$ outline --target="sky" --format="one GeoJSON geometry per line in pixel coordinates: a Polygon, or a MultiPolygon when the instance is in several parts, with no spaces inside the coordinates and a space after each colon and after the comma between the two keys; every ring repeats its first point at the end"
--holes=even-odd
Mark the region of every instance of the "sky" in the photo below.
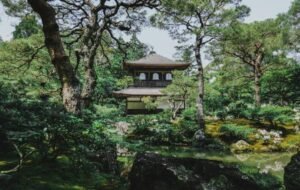
{"type": "MultiPolygon", "coordinates": [[[[251,12],[249,17],[247,17],[245,21],[248,22],[264,20],[268,18],[275,18],[278,14],[282,13],[287,12],[291,4],[292,0],[242,0],[243,3],[251,8],[251,12]]],[[[178,45],[176,40],[171,39],[167,31],[160,30],[155,28],[144,28],[138,36],[139,40],[154,48],[152,49],[159,54],[169,58],[173,58],[176,52],[175,47],[178,45]]],[[[5,14],[2,6],[0,6],[0,19],[1,17],[0,26],[0,35],[2,39],[7,40],[11,39],[12,35],[12,31],[14,30],[14,26],[19,22],[14,18],[9,17],[5,14]]]]}

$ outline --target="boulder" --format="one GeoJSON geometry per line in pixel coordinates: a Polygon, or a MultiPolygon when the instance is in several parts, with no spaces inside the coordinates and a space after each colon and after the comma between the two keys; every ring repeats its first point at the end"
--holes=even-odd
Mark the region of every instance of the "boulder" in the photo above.
{"type": "Polygon", "coordinates": [[[286,187],[286,190],[300,190],[300,152],[297,153],[297,154],[292,157],[290,163],[285,167],[284,178],[284,183],[286,187]]]}
{"type": "Polygon", "coordinates": [[[235,143],[231,145],[231,151],[234,152],[238,153],[241,152],[246,152],[251,150],[251,145],[245,141],[244,140],[240,140],[235,143]]]}
{"type": "Polygon", "coordinates": [[[201,159],[186,158],[164,157],[156,154],[148,153],[139,153],[136,157],[131,171],[129,175],[130,186],[129,190],[202,190],[206,189],[235,190],[250,190],[271,189],[273,190],[281,188],[278,184],[269,188],[262,187],[257,183],[255,178],[240,171],[237,166],[221,163],[223,162],[201,159]]]}
{"type": "Polygon", "coordinates": [[[197,144],[202,144],[202,141],[203,143],[206,139],[205,134],[203,130],[199,130],[195,132],[193,139],[194,142],[197,142],[197,144]]]}
{"type": "Polygon", "coordinates": [[[1,174],[0,172],[0,190],[2,185],[4,185],[2,186],[10,184],[13,178],[12,175],[5,174],[1,174]]]}

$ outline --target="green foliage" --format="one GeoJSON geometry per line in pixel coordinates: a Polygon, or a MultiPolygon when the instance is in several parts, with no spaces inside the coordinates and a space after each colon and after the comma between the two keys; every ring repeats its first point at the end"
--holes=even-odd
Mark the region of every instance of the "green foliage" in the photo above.
{"type": "Polygon", "coordinates": [[[198,129],[198,127],[195,118],[188,114],[192,113],[195,114],[195,108],[186,111],[184,118],[179,118],[175,121],[170,122],[170,120],[172,113],[167,111],[154,115],[135,116],[129,121],[134,128],[133,132],[130,134],[130,138],[144,140],[145,143],[155,145],[163,145],[186,144],[192,144],[192,141],[194,134],[198,129]]]}
{"type": "Polygon", "coordinates": [[[181,115],[182,116],[184,120],[193,121],[197,121],[196,113],[197,111],[196,107],[188,107],[190,108],[186,108],[185,111],[184,109],[181,115]]]}
{"type": "Polygon", "coordinates": [[[35,15],[27,15],[22,18],[20,23],[17,26],[16,24],[15,30],[13,33],[13,37],[14,39],[23,38],[27,38],[34,34],[36,34],[40,32],[41,31],[41,27],[38,23],[35,15]]]}
{"type": "Polygon", "coordinates": [[[235,55],[240,55],[243,63],[247,64],[248,63],[243,61],[243,57],[246,61],[249,59],[243,55],[241,51],[246,50],[250,55],[254,56],[254,53],[257,49],[257,44],[261,44],[259,45],[265,48],[261,52],[265,54],[269,53],[273,53],[273,51],[277,49],[282,45],[281,36],[279,25],[278,21],[270,19],[258,22],[255,22],[248,24],[236,22],[232,26],[227,28],[223,30],[223,38],[227,40],[221,41],[222,45],[222,48],[224,48],[224,53],[232,51],[238,54],[234,55],[230,53],[228,55],[236,57],[235,55]]]}
{"type": "Polygon", "coordinates": [[[258,115],[258,117],[262,120],[268,121],[272,126],[277,126],[277,123],[283,124],[284,123],[289,122],[293,120],[294,114],[293,110],[289,107],[276,106],[272,105],[266,105],[268,106],[264,106],[259,110],[258,115]]]}
{"type": "Polygon", "coordinates": [[[151,135],[153,134],[150,128],[151,127],[153,127],[156,123],[155,117],[151,116],[136,116],[132,118],[134,120],[131,120],[132,124],[133,124],[134,130],[132,134],[135,136],[141,137],[143,138],[144,136],[151,135]]]}
{"type": "MultiPolygon", "coordinates": [[[[0,130],[4,132],[8,139],[8,143],[17,145],[23,155],[28,155],[23,158],[39,161],[55,161],[58,157],[63,155],[67,157],[76,168],[83,168],[87,166],[94,168],[96,167],[91,161],[90,154],[96,154],[100,155],[98,159],[99,161],[96,165],[99,170],[107,171],[108,161],[105,162],[106,157],[105,155],[110,152],[114,153],[114,146],[96,125],[92,126],[93,116],[89,114],[84,114],[80,117],[66,112],[62,106],[55,103],[27,99],[21,100],[19,96],[11,91],[9,86],[2,86],[0,96],[0,130]]],[[[112,172],[116,168],[110,168],[112,172]]]]}
{"type": "Polygon", "coordinates": [[[292,3],[288,12],[279,16],[278,18],[281,22],[284,33],[284,41],[286,46],[285,47],[289,50],[299,52],[300,48],[299,43],[300,32],[299,31],[299,20],[300,5],[300,1],[298,0],[294,0],[292,3]]]}
{"type": "Polygon", "coordinates": [[[24,38],[2,43],[0,45],[0,81],[6,84],[10,84],[17,94],[23,94],[22,98],[26,97],[32,99],[36,98],[42,100],[61,100],[59,95],[60,91],[60,84],[49,58],[48,53],[45,48],[39,49],[39,48],[43,42],[43,36],[40,34],[30,36],[29,38],[24,38]]]}
{"type": "Polygon", "coordinates": [[[253,135],[255,133],[256,129],[247,127],[247,126],[238,125],[234,124],[225,124],[221,126],[220,129],[219,129],[222,134],[223,138],[229,139],[231,141],[244,140],[250,142],[251,142],[251,135],[253,135]]]}
{"type": "Polygon", "coordinates": [[[156,99],[152,97],[148,96],[142,98],[142,102],[145,104],[145,108],[148,110],[155,110],[158,106],[159,104],[155,101],[156,99]]]}
{"type": "Polygon", "coordinates": [[[114,119],[120,117],[122,113],[123,115],[123,110],[114,106],[115,105],[93,105],[94,109],[92,111],[96,118],[99,119],[99,118],[104,119],[114,119]]]}
{"type": "Polygon", "coordinates": [[[285,105],[289,105],[293,106],[299,104],[300,90],[299,82],[300,78],[300,66],[297,64],[287,64],[282,68],[280,68],[272,70],[266,72],[262,79],[262,96],[264,101],[265,99],[265,102],[270,102],[284,106],[285,105]]]}
{"type": "Polygon", "coordinates": [[[129,44],[129,48],[126,50],[128,51],[127,55],[127,59],[130,60],[137,60],[141,58],[146,56],[148,53],[150,51],[148,46],[140,41],[137,37],[136,33],[134,33],[131,38],[129,44]]]}
{"type": "Polygon", "coordinates": [[[258,114],[260,110],[259,108],[255,107],[248,107],[248,108],[242,111],[242,113],[243,117],[248,119],[251,120],[259,121],[259,114],[258,114]]]}
{"type": "Polygon", "coordinates": [[[173,114],[173,120],[180,108],[184,105],[188,106],[194,103],[195,97],[196,84],[194,78],[190,76],[188,76],[185,72],[181,71],[173,71],[172,74],[173,75],[172,79],[172,83],[162,90],[162,92],[167,96],[160,97],[157,101],[166,102],[166,101],[170,104],[171,111],[173,114]]]}

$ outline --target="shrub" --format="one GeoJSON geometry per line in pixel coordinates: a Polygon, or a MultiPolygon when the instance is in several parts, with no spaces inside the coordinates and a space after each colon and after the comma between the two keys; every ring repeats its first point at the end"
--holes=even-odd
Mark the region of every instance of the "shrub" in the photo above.
{"type": "Polygon", "coordinates": [[[238,140],[244,140],[250,142],[252,141],[252,137],[251,137],[256,131],[256,129],[247,127],[248,126],[241,126],[234,124],[225,124],[221,126],[219,130],[223,134],[221,135],[229,140],[237,141],[238,140]]]}
{"type": "Polygon", "coordinates": [[[268,106],[263,107],[259,110],[258,115],[261,120],[264,120],[269,122],[271,126],[277,126],[278,121],[281,124],[288,122],[293,120],[293,110],[289,107],[285,107],[272,105],[268,105],[268,106]]]}
{"type": "Polygon", "coordinates": [[[130,122],[132,125],[134,129],[132,133],[133,136],[137,136],[139,138],[143,138],[152,134],[154,133],[149,128],[155,125],[156,125],[156,121],[155,117],[151,116],[137,115],[139,116],[134,116],[132,117],[130,122]]]}
{"type": "Polygon", "coordinates": [[[46,101],[40,101],[28,99],[22,99],[19,97],[7,96],[11,91],[8,89],[0,89],[0,130],[3,136],[8,139],[8,143],[15,145],[23,155],[24,159],[47,161],[55,161],[58,156],[65,156],[74,163],[74,167],[81,167],[90,163],[88,156],[91,153],[102,155],[110,151],[114,152],[114,146],[100,130],[93,129],[92,125],[94,116],[87,111],[83,113],[80,117],[66,112],[62,105],[46,101]],[[5,90],[7,90],[6,93],[1,93],[5,90]]]}
{"type": "Polygon", "coordinates": [[[245,108],[241,113],[241,116],[247,119],[252,120],[257,120],[258,122],[259,118],[258,114],[259,112],[259,108],[253,107],[247,107],[249,108],[245,108]]]}
{"type": "Polygon", "coordinates": [[[188,107],[190,108],[186,108],[182,113],[183,114],[181,114],[184,120],[197,121],[197,119],[196,115],[197,111],[196,107],[188,107]]]}

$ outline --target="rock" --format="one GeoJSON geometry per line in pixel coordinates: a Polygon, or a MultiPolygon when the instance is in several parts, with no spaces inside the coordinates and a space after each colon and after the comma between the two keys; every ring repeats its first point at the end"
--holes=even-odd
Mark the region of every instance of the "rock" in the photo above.
{"type": "Polygon", "coordinates": [[[146,153],[139,153],[136,157],[131,171],[129,175],[130,185],[130,190],[201,190],[206,189],[211,190],[215,189],[218,190],[253,190],[268,189],[272,190],[279,189],[278,184],[269,188],[261,188],[256,179],[240,171],[236,166],[222,163],[223,162],[201,159],[167,157],[163,157],[156,154],[146,153]]]}
{"type": "Polygon", "coordinates": [[[194,134],[193,141],[194,143],[200,146],[205,143],[205,138],[206,140],[205,135],[204,133],[203,130],[200,129],[194,134]]]}
{"type": "Polygon", "coordinates": [[[120,135],[123,135],[128,133],[128,131],[130,124],[126,122],[118,122],[113,125],[115,126],[117,130],[120,135]]]}
{"type": "Polygon", "coordinates": [[[119,173],[119,167],[117,159],[117,153],[116,149],[111,148],[107,148],[106,150],[95,152],[91,152],[87,154],[87,159],[95,164],[99,170],[99,171],[104,172],[112,173],[117,174],[119,173]]]}
{"type": "Polygon", "coordinates": [[[234,152],[243,152],[250,151],[251,149],[251,145],[245,141],[244,140],[240,140],[235,143],[231,145],[231,151],[234,152]]]}
{"type": "Polygon", "coordinates": [[[291,162],[285,167],[284,178],[284,183],[286,187],[286,190],[299,190],[300,188],[300,152],[299,152],[291,158],[291,162]]]}
{"type": "MultiPolygon", "coordinates": [[[[11,175],[5,174],[1,174],[0,172],[0,186],[3,185],[9,184],[13,178],[11,175]]],[[[0,188],[1,190],[1,186],[0,188]]]]}
{"type": "Polygon", "coordinates": [[[233,188],[232,184],[230,182],[226,176],[222,175],[219,176],[215,178],[212,178],[209,182],[209,183],[204,185],[205,187],[205,189],[210,190],[228,190],[233,188]]]}
{"type": "Polygon", "coordinates": [[[217,151],[226,152],[230,152],[230,150],[228,146],[223,142],[221,140],[209,137],[206,137],[204,141],[203,139],[200,143],[199,141],[193,142],[193,146],[197,147],[199,150],[206,151],[217,151]]]}

